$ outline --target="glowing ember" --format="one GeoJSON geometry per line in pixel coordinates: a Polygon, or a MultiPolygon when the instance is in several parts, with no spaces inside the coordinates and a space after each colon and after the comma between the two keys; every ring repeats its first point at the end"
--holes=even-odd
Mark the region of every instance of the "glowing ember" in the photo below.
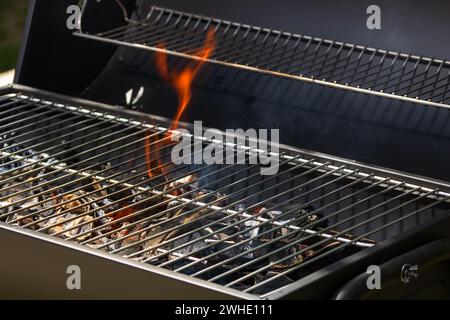
{"type": "MultiPolygon", "coordinates": [[[[130,215],[136,212],[136,210],[132,207],[125,207],[120,210],[120,211],[113,215],[112,220],[115,221],[130,215]]],[[[113,224],[111,228],[116,229],[120,227],[120,225],[118,224],[113,224]]]]}

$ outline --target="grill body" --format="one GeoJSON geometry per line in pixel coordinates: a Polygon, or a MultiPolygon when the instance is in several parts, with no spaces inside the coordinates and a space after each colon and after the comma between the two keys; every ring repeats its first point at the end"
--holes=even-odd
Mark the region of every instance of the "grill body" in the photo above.
{"type": "MultiPolygon", "coordinates": [[[[200,298],[330,298],[340,285],[344,285],[346,277],[363,271],[367,266],[427,243],[447,237],[446,193],[437,190],[447,188],[444,183],[361,165],[340,159],[283,146],[282,151],[299,156],[304,161],[299,165],[294,161],[280,171],[279,176],[264,184],[252,171],[239,169],[242,175],[232,178],[220,175],[220,169],[205,167],[203,185],[217,181],[211,188],[237,197],[228,200],[241,202],[249,206],[276,197],[277,203],[310,204],[325,217],[328,225],[311,246],[328,241],[323,236],[337,231],[342,246],[350,248],[352,253],[337,258],[338,262],[313,267],[297,281],[268,295],[250,294],[181,274],[175,273],[120,257],[44,235],[10,226],[14,219],[7,224],[2,223],[2,251],[11,263],[3,265],[4,283],[9,283],[3,294],[13,294],[19,297],[43,294],[42,287],[46,288],[44,296],[48,297],[63,294],[68,297],[100,297],[108,291],[108,297],[169,298],[195,297],[200,298]],[[65,294],[63,264],[80,264],[87,274],[82,293],[73,292],[65,294]],[[25,258],[37,262],[34,273],[26,273],[26,264],[17,266],[25,258]],[[154,285],[149,283],[159,283],[166,291],[146,291],[154,285]],[[140,290],[132,291],[141,277],[149,282],[148,286],[140,284],[140,290]],[[408,184],[403,187],[398,189],[400,181],[408,184]],[[348,238],[347,233],[351,233],[359,238],[348,238]],[[346,242],[353,239],[354,243],[349,246],[346,242]],[[119,281],[116,274],[124,274],[119,281]],[[12,281],[11,274],[19,277],[12,281]]],[[[111,121],[136,120],[144,124],[143,114],[119,109],[73,98],[43,93],[42,91],[19,86],[4,92],[4,97],[20,98],[11,116],[22,124],[23,130],[16,127],[14,135],[23,139],[14,141],[56,155],[62,152],[65,159],[77,158],[76,162],[48,164],[43,160],[36,162],[42,166],[49,166],[51,170],[47,173],[51,188],[70,186],[89,172],[78,167],[109,162],[112,169],[96,169],[99,176],[110,176],[117,171],[125,171],[125,183],[143,183],[129,177],[135,174],[129,167],[116,165],[129,161],[130,143],[137,144],[136,137],[123,139],[129,131],[118,130],[127,124],[116,126],[112,146],[106,147],[102,137],[113,134],[104,123],[101,127],[83,124],[89,120],[89,112],[98,117],[104,112],[114,115],[111,121]],[[74,154],[52,142],[68,138],[65,144],[79,149],[74,154]],[[23,108],[28,111],[25,120],[17,120],[17,116],[23,115],[23,108]],[[67,134],[65,126],[50,127],[62,121],[67,122],[67,134]],[[37,130],[44,140],[35,135],[30,139],[25,138],[37,130]],[[72,121],[68,121],[65,110],[74,117],[72,121]],[[46,129],[42,130],[42,122],[48,122],[46,129]],[[79,110],[74,105],[83,106],[79,110]]],[[[8,148],[3,147],[2,159],[8,163],[11,157],[23,156],[23,151],[7,152],[8,148]]],[[[323,255],[318,255],[319,260],[336,259],[330,252],[325,251],[323,255]]],[[[108,183],[119,184],[121,179],[107,178],[108,183]]],[[[312,233],[317,232],[312,223],[309,228],[312,233]]],[[[160,125],[170,121],[158,118],[160,125]]],[[[39,180],[37,187],[49,184],[39,180]]],[[[8,198],[3,188],[2,199],[8,198]]],[[[317,238],[310,233],[305,238],[317,238]]],[[[143,151],[135,156],[143,158],[143,151]]],[[[2,218],[9,216],[3,210],[2,218]]],[[[21,212],[12,207],[12,212],[21,212]]],[[[22,165],[31,165],[25,161],[22,165]]]]}

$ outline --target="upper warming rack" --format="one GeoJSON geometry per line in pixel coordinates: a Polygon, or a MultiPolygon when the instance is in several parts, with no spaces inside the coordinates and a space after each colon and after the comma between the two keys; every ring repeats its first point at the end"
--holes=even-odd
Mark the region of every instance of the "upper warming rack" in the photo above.
{"type": "Polygon", "coordinates": [[[126,20],[131,21],[125,26],[93,35],[83,32],[74,33],[80,37],[163,53],[183,58],[206,61],[213,64],[231,67],[274,76],[302,81],[379,96],[442,107],[449,107],[450,93],[449,95],[450,62],[426,57],[389,51],[258,27],[156,7],[152,8],[146,19],[138,21],[126,20]],[[215,49],[211,56],[205,59],[196,55],[197,50],[204,44],[207,34],[211,30],[215,32],[215,49]]]}

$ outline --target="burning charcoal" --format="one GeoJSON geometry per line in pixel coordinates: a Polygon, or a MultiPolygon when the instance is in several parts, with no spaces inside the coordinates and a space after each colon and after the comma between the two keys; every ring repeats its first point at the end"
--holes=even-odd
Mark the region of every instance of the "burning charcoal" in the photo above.
{"type": "Polygon", "coordinates": [[[38,153],[31,150],[29,155],[31,156],[30,159],[35,161],[39,161],[41,163],[45,165],[49,165],[53,163],[57,162],[57,160],[51,157],[49,154],[45,153],[38,153]]]}
{"type": "Polygon", "coordinates": [[[83,224],[93,220],[93,217],[86,215],[66,222],[66,220],[72,219],[77,216],[70,213],[63,216],[54,217],[48,221],[49,225],[58,224],[50,228],[49,231],[50,234],[56,233],[60,233],[59,236],[65,238],[72,237],[82,233],[83,235],[75,239],[78,241],[83,241],[89,238],[92,234],[87,231],[90,231],[93,227],[93,223],[83,224]],[[71,230],[64,232],[69,229],[71,230]],[[78,226],[82,224],[85,225],[78,226]],[[86,234],[83,233],[87,232],[86,234]]]}
{"type": "MultiPolygon", "coordinates": [[[[33,212],[27,211],[19,211],[14,213],[12,213],[7,217],[6,222],[11,224],[14,225],[21,226],[29,224],[34,222],[34,220],[33,216],[28,216],[33,212]],[[11,222],[14,221],[16,222],[11,222]]],[[[20,206],[12,205],[9,209],[10,212],[15,211],[22,209],[20,206]]],[[[35,230],[36,226],[32,225],[31,229],[35,230]]]]}
{"type": "MultiPolygon", "coordinates": [[[[188,256],[193,252],[199,251],[204,248],[209,244],[203,240],[199,240],[201,241],[194,242],[195,240],[208,235],[210,233],[205,230],[194,233],[176,240],[172,244],[171,242],[170,248],[175,248],[192,241],[193,243],[178,250],[175,253],[188,256]]],[[[210,246],[206,252],[205,250],[201,252],[202,255],[207,256],[213,252],[210,246]]],[[[171,258],[177,258],[177,256],[171,256],[171,258]]]]}
{"type": "MultiPolygon", "coordinates": [[[[235,243],[250,239],[256,239],[260,228],[256,228],[238,236],[232,236],[237,233],[249,228],[258,226],[261,222],[257,220],[248,220],[240,224],[238,223],[245,217],[237,215],[225,220],[224,223],[217,223],[212,227],[217,230],[222,229],[226,229],[222,232],[214,235],[211,241],[216,241],[217,243],[216,250],[223,250],[235,243]],[[221,242],[218,240],[222,240],[227,238],[226,242],[221,242]],[[232,228],[231,225],[235,225],[232,228]]],[[[244,243],[240,246],[237,246],[221,253],[220,256],[227,258],[232,257],[245,251],[251,250],[255,245],[253,240],[244,243]]],[[[234,209],[239,212],[246,213],[244,204],[234,209]]],[[[251,252],[239,259],[252,259],[254,253],[251,252]]],[[[219,212],[217,217],[213,215],[213,219],[223,218],[219,212]]]]}
{"type": "MultiPolygon", "coordinates": [[[[300,231],[295,231],[288,227],[289,225],[299,227],[305,227],[317,220],[317,215],[309,215],[308,211],[304,210],[295,211],[291,214],[283,215],[283,212],[291,211],[293,206],[287,206],[278,211],[270,211],[262,215],[263,218],[273,220],[287,226],[285,227],[278,228],[273,224],[265,224],[255,230],[259,230],[259,234],[266,233],[253,242],[256,245],[261,245],[267,243],[271,243],[263,247],[254,251],[254,256],[257,257],[265,256],[269,253],[281,248],[285,248],[274,254],[269,256],[270,261],[274,262],[288,255],[293,254],[301,249],[302,245],[289,246],[289,243],[303,237],[308,236],[308,234],[300,231]],[[271,240],[282,237],[282,239],[274,242],[271,240]],[[268,233],[271,229],[276,229],[273,231],[268,233]]],[[[273,268],[278,269],[288,268],[303,262],[306,256],[303,254],[299,254],[299,255],[285,261],[279,265],[277,265],[273,268]]]]}
{"type": "MultiPolygon", "coordinates": [[[[274,254],[270,255],[269,259],[271,263],[277,263],[270,268],[273,270],[282,270],[286,269],[291,268],[304,262],[307,256],[307,253],[308,252],[303,252],[288,259],[278,262],[281,259],[289,255],[294,254],[301,251],[305,247],[301,245],[293,245],[288,248],[274,254]]],[[[310,252],[309,251],[308,256],[314,253],[310,252]]],[[[282,244],[286,245],[287,243],[282,244]]]]}
{"type": "Polygon", "coordinates": [[[211,190],[200,190],[195,194],[194,199],[198,199],[200,202],[205,203],[210,203],[214,201],[218,201],[213,205],[220,206],[226,206],[227,204],[226,199],[226,195],[220,193],[214,192],[211,190]]]}
{"type": "MultiPolygon", "coordinates": [[[[215,250],[219,251],[220,250],[225,250],[216,257],[213,259],[222,259],[231,258],[243,252],[247,248],[244,243],[242,246],[237,246],[232,248],[228,248],[233,245],[244,240],[242,237],[230,238],[235,240],[227,240],[220,242],[216,241],[216,245],[214,246],[215,250]]],[[[247,262],[251,256],[249,253],[248,255],[242,256],[232,261],[233,266],[247,262]]]]}
{"type": "Polygon", "coordinates": [[[245,257],[249,259],[251,259],[255,257],[255,251],[252,249],[257,246],[259,243],[257,240],[260,229],[258,226],[262,223],[261,222],[256,220],[249,220],[244,223],[244,227],[247,228],[254,228],[246,233],[246,239],[254,239],[243,244],[242,251],[248,251],[248,253],[245,257]]]}
{"type": "Polygon", "coordinates": [[[129,203],[123,203],[120,208],[120,210],[116,210],[111,218],[112,221],[120,220],[120,221],[112,225],[112,229],[116,229],[122,226],[125,222],[129,222],[122,220],[122,219],[133,214],[136,210],[132,205],[132,204],[128,202],[129,203]]]}
{"type": "MultiPolygon", "coordinates": [[[[130,233],[130,229],[129,231],[128,227],[117,232],[112,235],[111,234],[111,239],[116,240],[121,239],[126,236],[130,233]]],[[[124,227],[130,224],[129,222],[124,222],[122,225],[122,227],[124,227]]],[[[119,247],[121,246],[116,246],[119,247]]]]}
{"type": "Polygon", "coordinates": [[[171,194],[176,195],[180,195],[190,191],[190,190],[198,188],[198,186],[196,182],[197,180],[197,175],[193,174],[182,178],[173,182],[169,184],[168,189],[172,190],[171,194]]]}
{"type": "Polygon", "coordinates": [[[181,217],[178,224],[180,227],[176,230],[175,230],[168,234],[167,239],[171,239],[172,238],[188,232],[191,230],[199,228],[214,221],[216,219],[212,216],[209,216],[202,219],[202,218],[208,211],[206,208],[205,210],[201,210],[185,216],[181,217]]]}
{"type": "Polygon", "coordinates": [[[137,203],[139,203],[145,200],[145,196],[142,194],[137,194],[137,192],[133,190],[132,192],[133,192],[134,197],[132,202],[137,203]]]}
{"type": "MultiPolygon", "coordinates": [[[[0,201],[0,216],[2,216],[6,214],[11,211],[10,208],[11,202],[7,201],[0,201]]],[[[0,221],[6,221],[6,218],[2,218],[0,221]]]]}
{"type": "Polygon", "coordinates": [[[55,207],[58,203],[56,197],[55,197],[50,200],[47,201],[40,205],[40,209],[45,211],[40,212],[39,217],[40,218],[45,218],[53,214],[54,214],[57,209],[57,207],[55,207]],[[44,210],[47,209],[49,210],[44,210]]]}
{"type": "Polygon", "coordinates": [[[51,158],[49,154],[44,153],[40,153],[34,150],[30,149],[26,149],[26,147],[22,145],[18,145],[15,141],[1,143],[1,140],[10,139],[16,135],[13,133],[9,135],[4,135],[0,137],[0,148],[4,149],[8,152],[14,154],[9,157],[1,157],[4,158],[0,160],[0,172],[3,178],[9,178],[18,174],[22,174],[30,171],[35,169],[40,164],[33,165],[29,165],[33,162],[38,162],[44,166],[53,163],[56,159],[51,158]],[[26,159],[19,160],[18,157],[22,157],[26,159]]]}
{"type": "Polygon", "coordinates": [[[137,225],[131,228],[130,233],[132,233],[134,235],[127,238],[123,240],[122,245],[125,246],[131,245],[136,242],[140,240],[144,235],[144,232],[138,233],[136,233],[144,228],[144,225],[142,224],[137,224],[137,225]]]}
{"type": "Polygon", "coordinates": [[[20,219],[20,221],[12,224],[24,225],[33,222],[37,217],[33,216],[33,214],[42,208],[36,204],[41,200],[36,196],[34,196],[35,192],[33,191],[40,192],[33,189],[34,185],[33,181],[21,179],[20,181],[2,185],[2,191],[0,191],[0,197],[8,197],[9,194],[15,194],[2,203],[3,209],[0,209],[0,214],[12,213],[7,219],[7,223],[13,221],[20,219]],[[20,182],[23,184],[14,186],[14,185],[20,182]],[[11,204],[15,204],[12,207],[11,204]]]}
{"type": "MultiPolygon", "coordinates": [[[[144,248],[147,249],[155,246],[163,242],[179,236],[189,232],[192,230],[197,229],[206,224],[210,222],[210,221],[200,219],[203,214],[207,211],[201,210],[189,215],[180,217],[179,219],[174,219],[171,221],[163,224],[159,226],[147,233],[147,237],[160,233],[164,231],[172,228],[178,226],[176,230],[170,232],[149,240],[144,243],[144,248]]],[[[184,210],[180,210],[173,216],[176,217],[181,216],[184,210]]],[[[150,251],[145,254],[148,255],[153,255],[155,251],[150,251]]],[[[191,241],[186,239],[185,239],[185,241],[191,241]]],[[[186,236],[189,238],[191,236],[186,236]]]]}
{"type": "Polygon", "coordinates": [[[181,204],[181,202],[179,201],[173,200],[175,201],[170,201],[167,206],[168,210],[169,209],[173,208],[181,204]]]}
{"type": "MultiPolygon", "coordinates": [[[[93,227],[93,223],[89,223],[85,224],[83,223],[89,222],[94,219],[92,216],[86,215],[66,223],[64,223],[64,230],[67,230],[73,227],[77,227],[63,234],[66,237],[71,237],[76,236],[79,234],[84,234],[79,237],[76,238],[77,241],[83,241],[89,238],[92,235],[89,232],[93,227]],[[84,225],[80,226],[78,226],[82,224],[84,225]],[[85,234],[85,232],[88,232],[88,233],[85,234]]],[[[75,216],[70,214],[66,216],[66,220],[67,219],[73,218],[75,216]]]]}
{"type": "MultiPolygon", "coordinates": [[[[243,223],[239,225],[241,230],[245,230],[249,229],[243,236],[242,240],[246,240],[253,239],[245,242],[242,246],[238,247],[239,253],[244,251],[248,251],[248,254],[243,257],[249,259],[254,259],[254,253],[253,248],[260,244],[258,241],[258,236],[260,232],[259,225],[263,222],[256,220],[247,220],[243,223]]],[[[249,212],[245,211],[245,204],[241,204],[235,208],[236,210],[246,214],[250,214],[254,213],[257,214],[263,210],[266,208],[257,208],[252,211],[254,212],[249,212]]],[[[239,222],[239,219],[244,219],[244,216],[237,216],[239,217],[232,219],[236,221],[227,221],[227,223],[232,223],[239,222]]],[[[233,251],[229,253],[233,256],[233,251]]]]}
{"type": "MultiPolygon", "coordinates": [[[[171,221],[163,224],[147,231],[146,231],[144,236],[145,238],[149,238],[153,236],[154,235],[161,233],[178,225],[179,223],[179,219],[175,219],[171,221]]],[[[166,232],[165,234],[163,234],[148,240],[144,242],[143,247],[144,249],[148,249],[153,247],[165,241],[168,236],[166,232]]],[[[154,250],[150,250],[145,253],[144,256],[151,256],[155,254],[154,250]]],[[[174,216],[178,216],[182,214],[182,210],[179,210],[174,216]]]]}
{"type": "MultiPolygon", "coordinates": [[[[48,229],[48,233],[50,234],[55,233],[60,233],[64,231],[64,229],[63,225],[65,220],[63,216],[59,215],[54,217],[53,217],[46,222],[45,225],[55,225],[48,229]]],[[[61,211],[60,207],[56,213],[58,213],[61,211]]]]}
{"type": "MultiPolygon", "coordinates": [[[[97,239],[90,243],[85,244],[90,248],[99,249],[99,247],[104,245],[104,244],[108,243],[109,240],[105,237],[97,239]]],[[[105,247],[101,249],[107,251],[107,247],[105,247]]]]}
{"type": "MultiPolygon", "coordinates": [[[[145,232],[137,233],[132,236],[127,237],[128,235],[139,231],[144,228],[144,224],[139,224],[132,227],[128,227],[121,230],[113,234],[111,237],[112,240],[119,240],[123,238],[123,240],[118,242],[113,245],[113,250],[116,250],[126,246],[131,245],[139,241],[145,236],[145,232]]],[[[130,255],[141,250],[142,250],[142,244],[138,244],[119,252],[122,255],[130,255]]],[[[122,227],[127,227],[130,223],[128,222],[123,222],[122,227]]]]}
{"type": "Polygon", "coordinates": [[[100,220],[100,224],[104,225],[109,224],[112,220],[113,219],[109,217],[105,217],[106,213],[105,213],[104,209],[100,209],[100,207],[108,204],[108,200],[104,198],[103,202],[98,204],[94,202],[91,203],[91,207],[95,210],[94,217],[97,218],[101,218],[100,220]]]}
{"type": "Polygon", "coordinates": [[[130,189],[126,189],[126,187],[119,184],[110,187],[106,190],[109,196],[109,199],[114,202],[119,202],[126,197],[125,201],[129,201],[132,198],[133,194],[131,190],[130,189]]]}
{"type": "Polygon", "coordinates": [[[48,230],[49,234],[57,233],[64,238],[72,237],[83,234],[76,238],[77,241],[83,241],[91,237],[93,235],[89,232],[94,226],[94,222],[90,222],[95,218],[92,216],[86,213],[91,210],[92,203],[88,204],[92,199],[86,197],[84,191],[78,191],[77,193],[71,194],[67,194],[59,198],[56,198],[56,201],[61,203],[54,212],[54,214],[62,213],[43,222],[40,226],[43,227],[53,225],[48,230]]]}
{"type": "Polygon", "coordinates": [[[89,210],[89,206],[82,206],[85,202],[80,198],[79,194],[67,194],[69,195],[64,195],[62,198],[63,205],[61,205],[62,210],[71,212],[71,213],[76,215],[79,214],[83,214],[89,210]]]}
{"type": "MultiPolygon", "coordinates": [[[[86,179],[86,181],[82,181],[81,184],[83,185],[87,185],[84,189],[84,191],[88,193],[94,192],[96,192],[92,194],[92,197],[97,198],[105,197],[108,195],[107,191],[103,188],[102,184],[99,180],[94,177],[90,176],[92,177],[86,179]]],[[[96,173],[92,171],[88,171],[88,173],[93,175],[96,173]]]]}
{"type": "Polygon", "coordinates": [[[11,194],[17,194],[15,195],[10,197],[6,200],[12,203],[20,202],[22,199],[34,196],[34,192],[27,190],[33,187],[34,186],[30,183],[23,183],[24,181],[25,180],[19,180],[21,181],[16,181],[12,183],[8,183],[3,185],[0,191],[0,195],[2,198],[7,197],[11,194]],[[18,183],[22,183],[24,184],[13,186],[18,183]]]}

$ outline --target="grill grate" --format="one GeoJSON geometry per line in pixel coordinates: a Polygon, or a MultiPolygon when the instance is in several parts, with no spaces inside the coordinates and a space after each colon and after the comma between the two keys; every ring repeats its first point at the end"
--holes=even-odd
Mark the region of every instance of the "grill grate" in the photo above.
{"type": "Polygon", "coordinates": [[[214,64],[275,76],[304,81],[337,88],[441,107],[449,107],[450,99],[450,65],[449,61],[383,50],[258,27],[156,7],[152,7],[148,17],[141,21],[131,21],[128,25],[94,35],[78,32],[74,35],[90,39],[154,51],[164,52],[171,55],[189,59],[206,60],[196,55],[197,49],[203,45],[208,31],[214,30],[216,38],[216,49],[207,61],[214,64]]]}
{"type": "Polygon", "coordinates": [[[437,185],[424,187],[405,179],[382,176],[366,167],[354,168],[344,162],[298,150],[282,149],[280,171],[276,176],[261,177],[258,165],[172,165],[168,160],[173,142],[161,144],[167,137],[166,127],[95,111],[31,97],[21,93],[0,96],[0,160],[1,192],[0,221],[46,234],[208,281],[265,297],[285,286],[343,258],[414,227],[438,215],[448,213],[449,194],[439,190],[437,185]],[[148,175],[148,147],[154,155],[149,163],[155,163],[152,176],[148,175]]]}

